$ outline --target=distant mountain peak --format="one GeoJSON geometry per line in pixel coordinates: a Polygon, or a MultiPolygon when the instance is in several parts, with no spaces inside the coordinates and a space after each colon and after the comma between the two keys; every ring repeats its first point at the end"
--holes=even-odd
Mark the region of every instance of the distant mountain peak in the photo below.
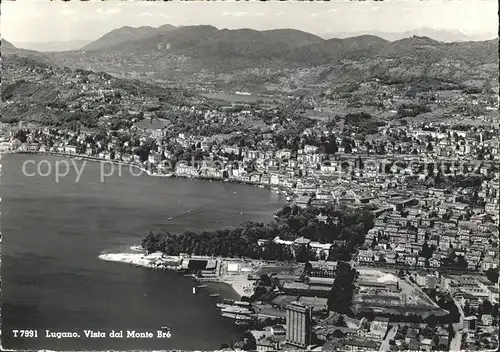
{"type": "Polygon", "coordinates": [[[441,42],[426,36],[422,36],[414,35],[413,36],[401,39],[393,42],[394,44],[398,44],[421,45],[433,45],[438,44],[441,42]]]}
{"type": "Polygon", "coordinates": [[[83,50],[89,51],[102,49],[115,46],[125,42],[142,39],[172,30],[178,28],[168,23],[157,28],[149,26],[132,27],[127,25],[113,30],[105,34],[96,40],[83,47],[83,50]]]}

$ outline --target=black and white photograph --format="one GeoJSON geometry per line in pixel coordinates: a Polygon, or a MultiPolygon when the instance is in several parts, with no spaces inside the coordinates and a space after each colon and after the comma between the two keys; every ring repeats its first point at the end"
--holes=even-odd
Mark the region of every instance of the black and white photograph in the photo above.
{"type": "Polygon", "coordinates": [[[98,351],[381,351],[498,351],[500,150],[498,4],[497,0],[271,1],[93,1],[6,0],[1,2],[1,65],[0,142],[1,350],[98,351]]]}

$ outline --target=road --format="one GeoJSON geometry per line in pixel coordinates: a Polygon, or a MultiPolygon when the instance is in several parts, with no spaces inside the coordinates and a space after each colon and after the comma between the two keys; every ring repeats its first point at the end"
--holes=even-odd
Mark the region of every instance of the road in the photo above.
{"type": "Polygon", "coordinates": [[[389,351],[390,347],[389,342],[390,340],[394,339],[398,329],[398,326],[396,325],[394,326],[393,326],[389,332],[388,332],[386,337],[382,343],[379,349],[380,352],[384,352],[389,351]]]}
{"type": "Polygon", "coordinates": [[[461,344],[463,332],[463,324],[465,315],[459,303],[453,298],[454,302],[458,309],[460,314],[460,321],[457,323],[453,323],[453,328],[455,332],[455,337],[451,340],[450,345],[450,351],[460,351],[461,349],[461,344]]]}

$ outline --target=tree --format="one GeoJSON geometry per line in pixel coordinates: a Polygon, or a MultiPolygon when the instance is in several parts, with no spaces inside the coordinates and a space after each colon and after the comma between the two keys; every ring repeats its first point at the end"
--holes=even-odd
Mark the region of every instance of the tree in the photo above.
{"type": "Polygon", "coordinates": [[[267,274],[264,274],[260,276],[260,281],[263,286],[271,286],[271,280],[267,274]]]}
{"type": "Polygon", "coordinates": [[[482,313],[483,314],[492,314],[493,310],[493,306],[489,300],[487,299],[485,299],[482,304],[481,303],[480,309],[482,313]]]}
{"type": "Polygon", "coordinates": [[[499,274],[499,269],[497,268],[489,268],[485,273],[487,278],[493,283],[497,283],[498,282],[499,274]]]}
{"type": "Polygon", "coordinates": [[[452,324],[448,324],[448,328],[449,340],[453,339],[455,336],[455,330],[453,328],[452,324]]]}
{"type": "Polygon", "coordinates": [[[471,312],[471,308],[469,303],[470,302],[466,301],[463,308],[463,313],[464,311],[465,316],[470,316],[471,312]]]}
{"type": "Polygon", "coordinates": [[[345,337],[345,333],[343,333],[340,329],[339,331],[338,329],[334,331],[332,335],[332,336],[336,338],[340,338],[345,337]]]}
{"type": "Polygon", "coordinates": [[[492,310],[492,315],[494,318],[498,318],[499,308],[499,304],[497,303],[495,303],[492,310]]]}
{"type": "Polygon", "coordinates": [[[336,326],[347,327],[347,324],[346,323],[343,315],[339,315],[339,316],[336,321],[335,324],[336,326]]]}
{"type": "Polygon", "coordinates": [[[435,315],[434,314],[430,314],[425,320],[429,327],[433,328],[435,327],[437,323],[437,319],[435,315]]]}
{"type": "Polygon", "coordinates": [[[356,270],[352,268],[347,262],[339,262],[337,266],[336,275],[331,291],[330,291],[327,303],[330,311],[334,311],[342,314],[351,315],[351,306],[354,289],[354,284],[358,274],[356,270]]]}
{"type": "Polygon", "coordinates": [[[467,262],[465,258],[463,257],[465,256],[458,256],[457,259],[457,265],[462,268],[466,268],[467,266],[467,262]]]}
{"type": "Polygon", "coordinates": [[[312,271],[312,264],[308,261],[306,261],[304,267],[304,271],[307,275],[308,274],[312,271]]]}

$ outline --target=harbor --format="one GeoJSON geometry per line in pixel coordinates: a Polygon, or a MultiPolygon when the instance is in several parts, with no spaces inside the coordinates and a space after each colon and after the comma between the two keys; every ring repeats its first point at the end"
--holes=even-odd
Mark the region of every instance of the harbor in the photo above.
{"type": "MultiPolygon", "coordinates": [[[[201,256],[189,256],[185,255],[175,256],[168,256],[160,252],[148,254],[142,250],[140,246],[131,246],[129,252],[119,253],[101,253],[98,258],[102,260],[116,262],[131,264],[137,267],[143,267],[158,270],[170,270],[194,279],[193,294],[200,290],[208,287],[207,283],[227,284],[237,293],[239,297],[250,296],[253,294],[253,282],[248,279],[248,274],[252,272],[256,269],[251,266],[256,264],[229,258],[216,258],[201,256]]],[[[219,297],[220,294],[213,292],[208,295],[212,297],[219,297]]]]}

